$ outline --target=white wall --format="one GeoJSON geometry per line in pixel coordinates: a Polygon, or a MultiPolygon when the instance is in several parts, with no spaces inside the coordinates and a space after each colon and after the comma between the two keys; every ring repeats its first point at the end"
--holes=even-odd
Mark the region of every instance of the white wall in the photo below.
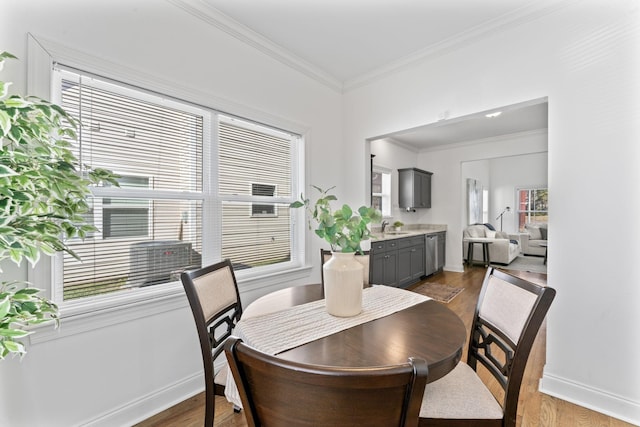
{"type": "MultiPolygon", "coordinates": [[[[342,185],[341,167],[333,158],[333,151],[340,146],[342,138],[341,95],[198,19],[167,2],[137,0],[88,1],[74,0],[3,0],[1,5],[0,48],[18,56],[22,61],[7,61],[2,76],[4,81],[14,81],[12,91],[24,93],[26,85],[27,33],[94,56],[100,61],[110,62],[132,74],[159,80],[196,93],[213,107],[258,119],[274,118],[303,128],[307,134],[308,182],[323,186],[342,185]]],[[[165,312],[143,314],[141,306],[124,315],[122,311],[107,313],[102,317],[108,326],[75,334],[63,318],[60,338],[31,344],[24,360],[10,359],[0,362],[0,426],[130,425],[203,389],[201,360],[192,318],[185,298],[181,296],[179,301],[167,301],[165,312]],[[138,318],[129,319],[128,314],[136,314],[138,318]]],[[[312,273],[293,282],[282,282],[242,295],[244,303],[275,288],[319,281],[319,270],[315,263],[320,241],[310,237],[307,249],[314,266],[312,273]]],[[[1,279],[26,279],[26,270],[9,268],[1,279]]],[[[39,331],[35,336],[44,336],[48,331],[39,331]]]]}
{"type": "MultiPolygon", "coordinates": [[[[550,224],[554,235],[549,247],[548,282],[559,291],[548,318],[547,362],[542,383],[543,391],[640,425],[640,365],[640,340],[635,339],[640,321],[640,289],[635,268],[640,251],[633,238],[639,235],[640,182],[639,105],[639,12],[637,2],[622,0],[603,1],[588,0],[579,2],[565,2],[557,10],[454,51],[446,52],[345,94],[345,140],[350,142],[348,157],[364,161],[354,163],[346,180],[354,183],[349,193],[356,199],[365,187],[365,140],[437,121],[444,110],[453,118],[546,96],[549,102],[549,136],[548,145],[550,224]],[[602,223],[613,232],[598,232],[602,223]]],[[[434,172],[433,207],[426,216],[426,221],[451,223],[460,219],[460,161],[517,154],[515,148],[506,146],[494,153],[465,153],[455,150],[419,154],[418,166],[434,172]]],[[[461,240],[460,230],[449,229],[447,244],[461,240]]],[[[462,256],[447,250],[447,263],[462,256]]]]}
{"type": "MultiPolygon", "coordinates": [[[[527,155],[503,157],[491,159],[489,165],[491,175],[489,220],[498,230],[500,221],[495,219],[507,206],[511,207],[511,212],[506,212],[503,217],[503,230],[508,233],[518,233],[517,190],[521,188],[546,188],[548,184],[548,153],[537,153],[527,155]]],[[[546,140],[546,131],[544,136],[546,140]]]]}

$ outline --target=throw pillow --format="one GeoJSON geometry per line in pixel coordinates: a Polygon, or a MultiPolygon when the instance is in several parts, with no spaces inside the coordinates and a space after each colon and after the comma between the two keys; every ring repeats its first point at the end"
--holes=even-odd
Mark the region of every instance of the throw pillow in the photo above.
{"type": "Polygon", "coordinates": [[[529,235],[530,240],[542,240],[542,235],[539,227],[531,225],[525,225],[525,229],[526,229],[529,235]]]}

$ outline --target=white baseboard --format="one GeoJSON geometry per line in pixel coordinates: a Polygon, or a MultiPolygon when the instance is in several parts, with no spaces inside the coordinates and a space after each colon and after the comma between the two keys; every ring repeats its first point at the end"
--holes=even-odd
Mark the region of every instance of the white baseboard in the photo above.
{"type": "Polygon", "coordinates": [[[117,408],[102,414],[80,425],[82,426],[99,427],[106,427],[132,425],[142,421],[187,399],[205,390],[202,378],[202,372],[199,371],[191,376],[164,388],[148,394],[117,408]]]}
{"type": "Polygon", "coordinates": [[[463,273],[464,272],[464,268],[463,265],[445,265],[443,268],[444,271],[455,272],[463,273]]]}
{"type": "Polygon", "coordinates": [[[539,385],[539,390],[544,393],[604,414],[611,417],[630,423],[634,425],[640,426],[640,402],[633,401],[620,396],[579,383],[545,373],[544,373],[539,385]]]}

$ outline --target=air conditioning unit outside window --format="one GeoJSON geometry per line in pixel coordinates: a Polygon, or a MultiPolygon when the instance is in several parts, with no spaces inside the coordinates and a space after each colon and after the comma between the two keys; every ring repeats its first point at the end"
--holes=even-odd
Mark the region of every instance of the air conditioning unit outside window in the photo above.
{"type": "Polygon", "coordinates": [[[132,244],[130,248],[130,271],[129,282],[131,286],[145,286],[168,282],[172,280],[176,280],[178,274],[188,268],[193,267],[192,262],[192,246],[191,242],[175,240],[156,240],[152,241],[139,242],[132,244]]]}

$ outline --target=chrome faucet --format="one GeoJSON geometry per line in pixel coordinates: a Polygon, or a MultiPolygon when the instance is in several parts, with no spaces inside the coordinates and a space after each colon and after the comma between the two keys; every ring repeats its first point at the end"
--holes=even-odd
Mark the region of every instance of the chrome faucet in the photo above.
{"type": "Polygon", "coordinates": [[[381,232],[384,233],[385,231],[386,226],[390,223],[387,222],[389,221],[383,220],[381,224],[381,232]]]}

